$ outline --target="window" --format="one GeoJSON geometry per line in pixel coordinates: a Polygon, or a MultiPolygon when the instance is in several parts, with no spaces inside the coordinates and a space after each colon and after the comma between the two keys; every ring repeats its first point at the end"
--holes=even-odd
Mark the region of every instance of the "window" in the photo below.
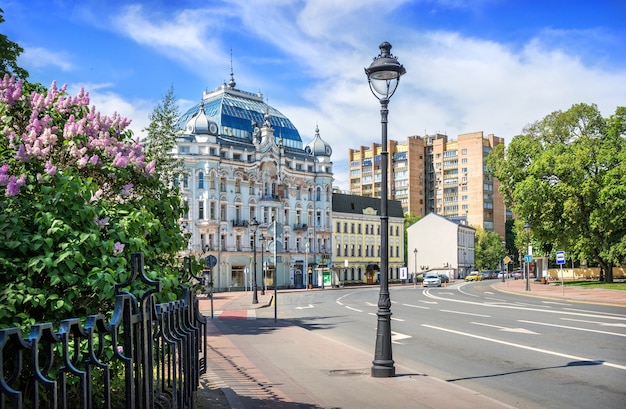
{"type": "Polygon", "coordinates": [[[198,175],[198,189],[204,189],[204,174],[203,172],[199,172],[198,175]]]}
{"type": "Polygon", "coordinates": [[[222,192],[226,192],[226,181],[225,177],[221,177],[220,180],[220,191],[222,192]]]}
{"type": "Polygon", "coordinates": [[[235,193],[241,193],[240,186],[241,183],[239,179],[236,179],[235,182],[235,193]]]}
{"type": "Polygon", "coordinates": [[[338,222],[336,224],[336,232],[339,233],[341,232],[341,224],[342,223],[338,222]]]}
{"type": "Polygon", "coordinates": [[[227,208],[225,203],[222,203],[220,207],[220,219],[223,220],[227,220],[227,208]]]}
{"type": "Polygon", "coordinates": [[[199,220],[203,220],[204,218],[204,201],[199,201],[198,204],[198,218],[199,220]]]}
{"type": "Polygon", "coordinates": [[[215,189],[215,178],[214,174],[211,173],[209,176],[209,188],[211,189],[215,189]]]}

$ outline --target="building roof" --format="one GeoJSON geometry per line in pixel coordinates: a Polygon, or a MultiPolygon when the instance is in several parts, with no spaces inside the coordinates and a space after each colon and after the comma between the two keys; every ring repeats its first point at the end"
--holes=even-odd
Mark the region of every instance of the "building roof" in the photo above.
{"type": "MultiPolygon", "coordinates": [[[[332,212],[344,213],[363,214],[365,209],[371,208],[375,210],[376,214],[380,215],[381,202],[380,198],[369,197],[337,193],[333,193],[332,198],[332,212]]],[[[396,200],[389,200],[387,211],[389,217],[395,217],[404,218],[401,202],[396,200]]]]}
{"type": "Polygon", "coordinates": [[[254,129],[254,124],[261,126],[265,120],[265,115],[269,113],[269,121],[274,131],[275,137],[291,141],[290,146],[302,148],[302,140],[298,131],[290,120],[275,108],[263,102],[262,93],[254,94],[234,88],[234,80],[210,92],[205,92],[201,101],[190,109],[179,118],[177,125],[178,129],[184,130],[191,119],[203,108],[208,120],[216,123],[220,134],[231,135],[241,138],[251,139],[254,129]]]}

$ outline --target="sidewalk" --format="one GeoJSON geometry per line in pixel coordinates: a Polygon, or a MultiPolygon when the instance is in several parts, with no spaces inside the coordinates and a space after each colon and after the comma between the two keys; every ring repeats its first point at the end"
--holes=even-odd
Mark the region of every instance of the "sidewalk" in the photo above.
{"type": "MultiPolygon", "coordinates": [[[[512,408],[507,405],[473,391],[396,364],[396,376],[392,378],[374,378],[370,376],[372,354],[351,347],[296,325],[287,320],[253,319],[258,308],[271,308],[272,291],[264,295],[258,294],[259,303],[252,305],[252,292],[215,293],[213,300],[213,319],[211,319],[211,300],[200,298],[200,311],[208,317],[208,372],[202,379],[198,397],[197,409],[306,408],[340,408],[344,409],[373,407],[441,409],[457,408],[482,409],[512,408]]],[[[489,280],[494,289],[528,296],[626,306],[626,292],[568,287],[564,289],[554,284],[545,285],[531,281],[529,292],[523,279],[506,281],[489,280]]]]}

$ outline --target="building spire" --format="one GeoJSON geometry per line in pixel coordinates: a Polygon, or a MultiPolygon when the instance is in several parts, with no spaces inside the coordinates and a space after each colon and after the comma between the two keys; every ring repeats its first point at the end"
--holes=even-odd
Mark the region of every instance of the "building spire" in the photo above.
{"type": "Polygon", "coordinates": [[[230,80],[228,84],[229,88],[234,89],[236,85],[236,83],[234,79],[233,66],[232,48],[231,47],[230,54],[230,80]]]}

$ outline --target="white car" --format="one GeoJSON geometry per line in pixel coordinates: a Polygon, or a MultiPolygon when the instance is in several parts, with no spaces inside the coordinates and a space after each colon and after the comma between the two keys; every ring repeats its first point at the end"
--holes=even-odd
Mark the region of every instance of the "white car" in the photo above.
{"type": "Polygon", "coordinates": [[[439,287],[441,286],[441,280],[439,276],[437,275],[428,275],[424,277],[423,281],[423,285],[424,287],[428,287],[432,286],[439,287]]]}

